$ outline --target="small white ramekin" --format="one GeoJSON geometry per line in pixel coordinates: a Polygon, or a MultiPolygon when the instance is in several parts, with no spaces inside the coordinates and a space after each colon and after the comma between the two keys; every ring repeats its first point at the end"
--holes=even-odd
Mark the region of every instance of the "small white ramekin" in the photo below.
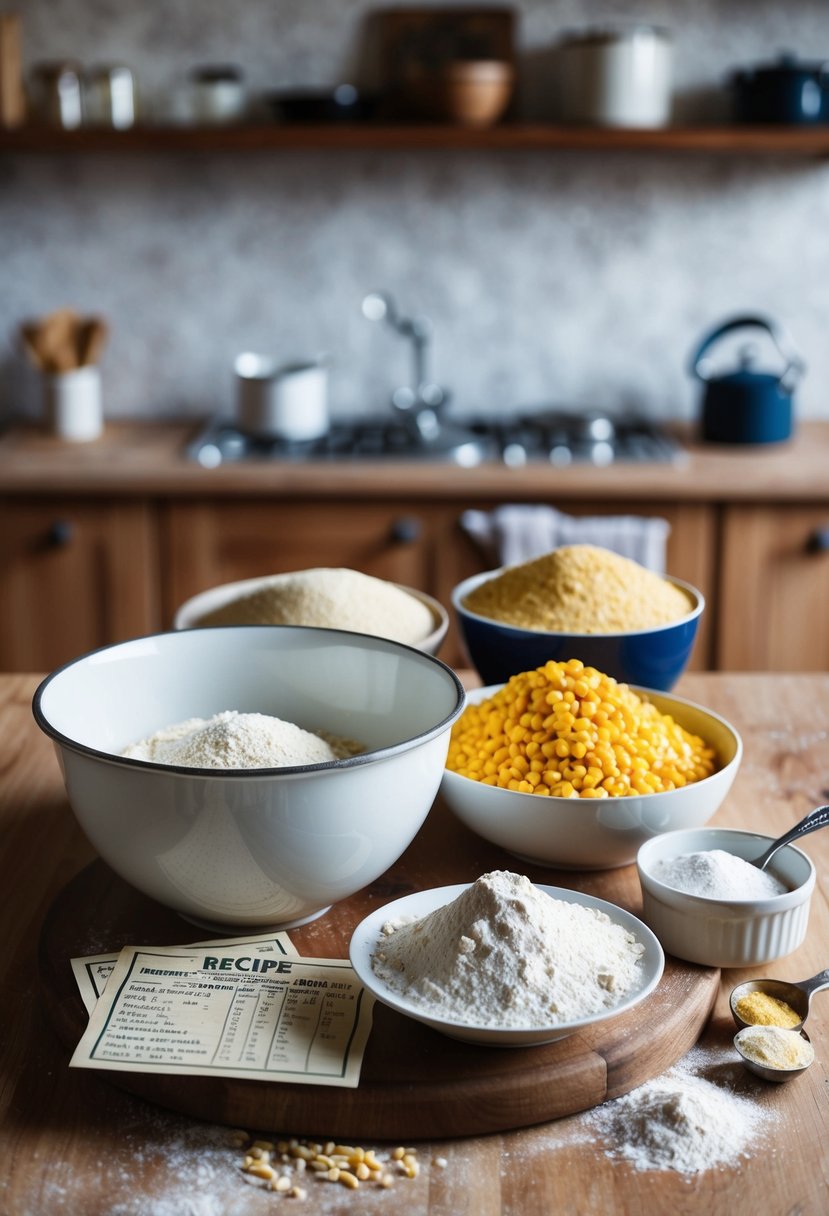
{"type": "Polygon", "coordinates": [[[790,889],[771,898],[724,901],[678,891],[652,876],[655,864],[689,853],[719,849],[748,860],[759,857],[773,840],[769,837],[737,829],[711,827],[669,832],[643,843],[637,854],[637,866],[643,897],[643,919],[657,936],[667,954],[702,965],[741,968],[766,963],[794,952],[806,936],[812,891],[815,885],[815,868],[809,857],[793,845],[784,846],[774,857],[768,869],[790,889]]]}

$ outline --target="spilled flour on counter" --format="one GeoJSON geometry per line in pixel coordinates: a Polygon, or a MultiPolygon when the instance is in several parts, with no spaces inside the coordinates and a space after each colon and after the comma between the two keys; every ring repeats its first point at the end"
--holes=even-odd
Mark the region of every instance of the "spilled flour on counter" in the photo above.
{"type": "Polygon", "coordinates": [[[596,1195],[612,1189],[615,1167],[667,1172],[692,1187],[704,1171],[739,1171],[753,1157],[761,1157],[767,1162],[781,1151],[776,1133],[784,1118],[779,1106],[781,1088],[753,1079],[738,1060],[731,1041],[730,1028],[725,1028],[721,1040],[701,1042],[663,1074],[626,1094],[584,1112],[503,1136],[502,1176],[514,1177],[517,1170],[529,1183],[533,1178],[535,1161],[548,1161],[553,1153],[562,1152],[562,1170],[586,1159],[597,1172],[596,1195]],[[610,1169],[601,1166],[601,1153],[610,1169]]]}
{"type": "MultiPolygon", "coordinates": [[[[607,1156],[628,1160],[636,1170],[670,1170],[689,1175],[712,1169],[735,1165],[751,1155],[752,1144],[764,1138],[775,1116],[774,1110],[763,1105],[749,1090],[743,1095],[729,1083],[726,1071],[721,1082],[709,1081],[698,1066],[705,1057],[704,1049],[697,1048],[667,1072],[619,1098],[603,1104],[585,1116],[585,1123],[605,1140],[607,1156]]],[[[731,1064],[731,1074],[746,1086],[745,1075],[741,1065],[731,1064]]]]}
{"type": "Polygon", "coordinates": [[[324,763],[344,758],[364,750],[361,744],[322,732],[315,734],[275,717],[259,713],[244,713],[228,710],[207,719],[195,718],[161,729],[148,738],[127,747],[122,753],[125,757],[169,765],[184,767],[241,769],[290,767],[324,763]]]}
{"type": "Polygon", "coordinates": [[[492,1027],[524,1027],[557,1025],[595,1014],[619,1004],[640,982],[643,947],[630,932],[597,909],[556,899],[535,887],[526,877],[497,870],[478,879],[455,900],[418,920],[386,923],[372,959],[372,969],[395,992],[432,1014],[473,1025],[492,1027]]]}

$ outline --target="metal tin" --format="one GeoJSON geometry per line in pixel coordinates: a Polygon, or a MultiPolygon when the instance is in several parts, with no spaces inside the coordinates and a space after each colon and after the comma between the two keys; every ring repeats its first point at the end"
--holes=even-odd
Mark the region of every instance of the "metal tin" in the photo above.
{"type": "Polygon", "coordinates": [[[246,115],[248,104],[247,91],[241,69],[231,65],[209,65],[195,69],[191,74],[191,86],[192,116],[195,122],[207,125],[231,125],[242,121],[246,115]]]}
{"type": "Polygon", "coordinates": [[[83,109],[81,75],[80,65],[71,59],[66,61],[44,62],[34,65],[29,75],[29,106],[34,121],[65,129],[75,129],[81,127],[83,120],[83,109]]]}
{"type": "Polygon", "coordinates": [[[135,78],[131,69],[121,64],[110,64],[94,67],[84,74],[83,85],[84,124],[119,129],[127,129],[135,125],[137,118],[137,91],[135,78]]]}

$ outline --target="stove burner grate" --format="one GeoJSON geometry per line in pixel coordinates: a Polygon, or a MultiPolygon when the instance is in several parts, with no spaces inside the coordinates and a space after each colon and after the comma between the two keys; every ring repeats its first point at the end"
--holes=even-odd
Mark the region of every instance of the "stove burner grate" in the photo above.
{"type": "Polygon", "coordinates": [[[318,439],[299,441],[246,435],[231,421],[219,418],[208,423],[187,446],[184,455],[208,468],[226,463],[267,460],[295,462],[315,461],[402,460],[417,461],[440,460],[470,464],[495,461],[513,467],[544,461],[558,467],[579,463],[600,466],[616,463],[678,463],[684,459],[684,449],[655,421],[633,415],[610,416],[594,412],[579,413],[561,410],[540,410],[515,413],[504,419],[478,416],[452,418],[452,432],[467,432],[469,439],[462,458],[451,448],[446,452],[422,442],[402,418],[369,415],[332,421],[329,431],[318,439]]]}

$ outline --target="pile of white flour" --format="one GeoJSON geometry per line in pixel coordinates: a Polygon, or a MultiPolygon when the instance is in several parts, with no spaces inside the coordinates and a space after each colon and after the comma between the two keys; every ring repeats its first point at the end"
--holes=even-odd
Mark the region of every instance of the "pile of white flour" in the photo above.
{"type": "Polygon", "coordinates": [[[615,1006],[640,983],[643,947],[627,930],[596,909],[551,898],[523,876],[497,870],[479,878],[455,900],[416,921],[387,923],[372,959],[373,970],[394,991],[432,1014],[473,1025],[492,1027],[525,1027],[555,1025],[582,1018],[615,1006]]]}
{"type": "Polygon", "coordinates": [[[603,1138],[609,1156],[624,1159],[638,1170],[669,1170],[688,1175],[735,1164],[749,1155],[752,1144],[764,1135],[774,1118],[774,1110],[766,1108],[751,1096],[738,1094],[724,1081],[721,1085],[695,1074],[694,1066],[701,1049],[696,1049],[669,1071],[619,1098],[606,1103],[583,1116],[584,1124],[603,1138]]]}
{"type": "Polygon", "coordinates": [[[689,894],[722,900],[762,899],[771,897],[788,890],[773,874],[761,870],[742,858],[719,849],[689,853],[655,863],[652,869],[653,877],[673,889],[689,894]]]}
{"type": "Polygon", "coordinates": [[[126,757],[162,764],[185,767],[241,769],[289,767],[330,762],[364,750],[359,743],[329,735],[318,735],[275,717],[258,713],[241,713],[233,710],[221,712],[209,719],[193,718],[160,730],[149,737],[127,747],[122,754],[126,757]]]}

